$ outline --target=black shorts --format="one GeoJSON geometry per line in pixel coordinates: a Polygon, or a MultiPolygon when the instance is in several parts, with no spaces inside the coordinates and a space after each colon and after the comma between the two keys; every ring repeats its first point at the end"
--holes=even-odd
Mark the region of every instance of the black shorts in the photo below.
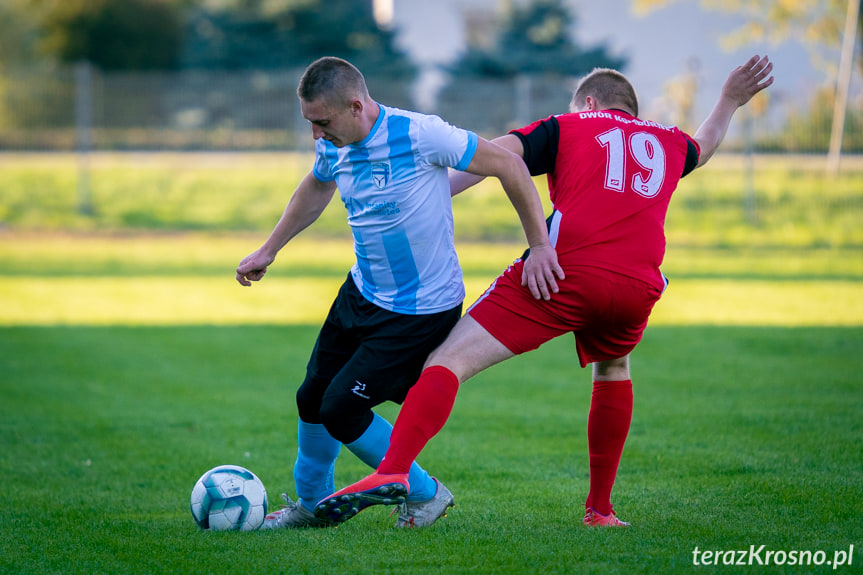
{"type": "Polygon", "coordinates": [[[315,423],[320,421],[320,412],[322,404],[338,405],[348,419],[385,401],[402,403],[410,389],[418,379],[427,356],[441,344],[461,316],[462,304],[437,314],[409,315],[388,311],[370,302],[361,295],[349,274],[328,313],[315,345],[308,364],[306,378],[298,393],[299,416],[306,422],[315,423]]]}

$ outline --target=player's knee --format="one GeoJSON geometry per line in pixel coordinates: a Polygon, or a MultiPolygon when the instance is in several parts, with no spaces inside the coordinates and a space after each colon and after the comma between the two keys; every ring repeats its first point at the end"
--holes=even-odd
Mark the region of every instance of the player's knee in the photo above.
{"type": "Polygon", "coordinates": [[[322,398],[320,393],[316,392],[316,386],[312,385],[308,378],[307,378],[297,391],[296,396],[296,402],[300,419],[308,423],[321,423],[320,412],[322,398]]]}
{"type": "Polygon", "coordinates": [[[628,355],[621,358],[603,361],[594,363],[594,379],[607,380],[612,381],[630,379],[628,355]]]}
{"type": "Polygon", "coordinates": [[[349,397],[325,397],[320,406],[319,415],[321,421],[332,437],[345,444],[351,443],[357,440],[368,427],[373,417],[371,409],[365,405],[360,405],[349,397]]]}

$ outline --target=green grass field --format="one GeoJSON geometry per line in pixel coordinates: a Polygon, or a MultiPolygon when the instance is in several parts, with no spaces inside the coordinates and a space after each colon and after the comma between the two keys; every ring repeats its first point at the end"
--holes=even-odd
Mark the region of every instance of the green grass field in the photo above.
{"type": "MultiPolygon", "coordinates": [[[[294,494],[291,470],[296,453],[294,396],[321,320],[353,260],[339,212],[330,208],[319,234],[303,235],[283,252],[263,283],[244,289],[234,282],[232,268],[262,241],[287,199],[261,164],[241,175],[217,170],[219,177],[144,157],[121,165],[96,196],[97,215],[84,217],[74,213],[74,182],[67,158],[0,162],[0,338],[0,468],[6,487],[0,513],[0,574],[286,573],[333,574],[684,573],[698,572],[857,573],[863,565],[863,246],[860,229],[859,173],[832,187],[808,168],[771,167],[780,181],[802,180],[774,200],[761,195],[760,221],[748,221],[734,200],[735,159],[702,182],[722,182],[718,202],[699,206],[692,185],[669,214],[670,244],[663,271],[673,280],[632,360],[636,410],[613,497],[619,515],[634,525],[628,530],[590,530],[580,525],[588,479],[586,432],[591,373],[578,367],[571,338],[565,337],[477,376],[463,387],[449,424],[421,455],[421,462],[451,488],[458,504],[446,518],[428,530],[396,531],[386,508],[372,508],[338,529],[285,532],[211,533],[198,531],[187,508],[193,483],[206,469],[225,462],[248,466],[264,480],[274,507],[283,491],[294,494]],[[824,551],[822,566],[693,566],[693,550],[746,550],[764,545],[764,552],[824,551]],[[151,192],[122,167],[164,176],[151,192]],[[193,195],[174,197],[184,180],[206,179],[193,195]],[[251,225],[231,227],[237,213],[254,214],[251,225]],[[850,565],[827,565],[854,546],[850,565]],[[828,197],[803,201],[804,188],[828,197]],[[254,170],[261,179],[260,187],[247,186],[254,170]],[[223,235],[183,230],[234,230],[223,235]]],[[[488,190],[455,216],[470,301],[522,250],[518,242],[474,243],[483,238],[511,237],[511,212],[488,190]]],[[[337,485],[357,480],[369,471],[345,449],[337,466],[337,485]]],[[[380,412],[393,421],[398,409],[386,404],[380,412]]]]}
{"type": "MultiPolygon", "coordinates": [[[[579,526],[587,484],[586,418],[590,391],[589,371],[578,368],[569,337],[488,371],[464,386],[450,423],[422,455],[422,463],[452,488],[458,505],[445,520],[425,531],[397,532],[387,510],[375,507],[338,529],[272,533],[200,533],[192,521],[187,500],[196,478],[209,467],[228,462],[248,466],[264,480],[274,506],[281,491],[293,492],[296,414],[293,398],[321,319],[351,260],[347,242],[306,239],[292,245],[262,283],[246,290],[235,284],[231,271],[237,260],[258,245],[262,236],[45,236],[6,234],[0,243],[0,370],[0,468],[9,485],[1,511],[0,573],[214,573],[222,571],[304,573],[680,573],[691,571],[693,549],[738,550],[765,545],[767,550],[837,552],[863,548],[863,392],[860,381],[863,317],[859,253],[828,251],[731,255],[724,250],[671,251],[666,271],[673,280],[633,361],[637,408],[614,495],[619,514],[634,525],[626,531],[596,531],[579,526]]],[[[460,249],[471,293],[477,294],[519,246],[465,244],[460,249]]],[[[339,485],[361,478],[368,470],[345,450],[336,469],[339,485]]],[[[754,567],[757,572],[829,572],[827,565],[803,569],[754,567]]],[[[841,572],[856,572],[863,560],[859,554],[841,572]]],[[[391,404],[381,411],[391,420],[397,412],[391,404]]]]}
{"type": "MultiPolygon", "coordinates": [[[[291,491],[296,421],[292,398],[316,330],[306,326],[191,327],[16,327],[0,329],[0,362],[4,365],[0,465],[5,479],[0,566],[2,573],[260,573],[690,573],[693,549],[738,550],[763,545],[772,550],[836,551],[863,546],[863,484],[859,353],[863,340],[861,328],[658,327],[650,329],[634,360],[637,408],[614,495],[619,514],[634,524],[628,531],[589,530],[579,525],[587,488],[586,416],[590,393],[589,376],[575,365],[569,340],[561,339],[534,353],[487,372],[465,386],[448,425],[422,455],[422,463],[452,488],[458,504],[442,522],[422,532],[395,531],[386,508],[372,508],[338,529],[289,532],[201,533],[187,510],[190,489],[204,469],[227,462],[248,466],[264,480],[274,506],[281,491],[291,491]]],[[[339,485],[361,478],[367,470],[345,451],[336,470],[339,485]]],[[[756,572],[830,572],[816,567],[804,569],[755,568],[756,572]]],[[[839,572],[859,572],[860,555],[839,572]]]]}

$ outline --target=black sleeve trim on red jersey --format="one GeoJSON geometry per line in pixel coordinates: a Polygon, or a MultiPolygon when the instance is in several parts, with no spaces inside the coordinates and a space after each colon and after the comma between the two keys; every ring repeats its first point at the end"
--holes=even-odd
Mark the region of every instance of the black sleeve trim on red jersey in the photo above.
{"type": "Polygon", "coordinates": [[[687,138],[687,153],[684,168],[681,177],[684,177],[693,171],[697,166],[699,159],[699,154],[697,146],[692,141],[687,138]]]}
{"type": "Polygon", "coordinates": [[[557,119],[552,116],[538,124],[527,136],[517,131],[510,132],[521,140],[524,150],[524,160],[532,176],[550,173],[554,170],[558,150],[559,134],[559,125],[557,119]]]}

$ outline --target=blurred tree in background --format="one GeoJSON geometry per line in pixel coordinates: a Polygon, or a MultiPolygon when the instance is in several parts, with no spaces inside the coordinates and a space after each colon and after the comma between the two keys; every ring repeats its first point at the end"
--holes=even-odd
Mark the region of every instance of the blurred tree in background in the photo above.
{"type": "MultiPolygon", "coordinates": [[[[373,92],[386,93],[388,105],[410,107],[410,88],[416,73],[414,64],[395,45],[395,30],[381,28],[375,20],[371,0],[0,0],[0,129],[20,133],[35,128],[75,126],[76,96],[72,64],[88,60],[95,68],[91,90],[85,90],[96,121],[109,128],[133,125],[169,125],[182,119],[183,125],[202,128],[283,125],[292,115],[284,100],[295,100],[296,72],[320,56],[333,55],[348,59],[363,71],[373,92]],[[252,92],[256,105],[252,107],[240,105],[243,90],[252,92]],[[218,85],[204,77],[208,74],[222,74],[218,85]],[[184,70],[185,74],[160,72],[184,70]]],[[[70,138],[66,135],[46,135],[49,142],[70,138]]]]}
{"type": "Polygon", "coordinates": [[[457,76],[476,75],[496,77],[510,77],[522,74],[555,74],[563,76],[581,76],[596,67],[607,67],[622,69],[626,64],[625,60],[611,56],[604,45],[586,49],[577,46],[570,34],[575,18],[562,0],[534,0],[525,6],[513,5],[509,13],[505,14],[499,33],[491,48],[472,46],[450,70],[457,76]]]}
{"type": "Polygon", "coordinates": [[[37,58],[38,18],[38,10],[34,10],[31,2],[27,0],[3,0],[0,4],[0,71],[23,65],[30,64],[37,58]]]}
{"type": "Polygon", "coordinates": [[[25,65],[35,57],[35,35],[36,24],[31,14],[25,8],[25,0],[7,0],[0,3],[0,129],[8,124],[10,119],[7,107],[2,104],[6,99],[8,81],[5,75],[12,69],[25,65]]]}
{"type": "Polygon", "coordinates": [[[438,95],[437,106],[442,116],[452,123],[466,127],[493,138],[498,125],[517,127],[537,118],[567,111],[575,77],[586,74],[596,67],[609,67],[623,70],[627,62],[623,59],[613,57],[604,45],[583,49],[571,37],[575,19],[563,0],[533,0],[526,4],[511,3],[488,46],[473,45],[449,68],[450,79],[438,95]]]}
{"type": "Polygon", "coordinates": [[[16,64],[30,65],[41,59],[62,64],[86,59],[101,70],[148,70],[181,68],[235,70],[301,68],[320,56],[333,55],[348,59],[367,73],[411,79],[415,72],[414,65],[395,45],[395,31],[381,28],[373,18],[372,1],[342,0],[1,0],[0,5],[0,69],[16,64]]]}
{"type": "Polygon", "coordinates": [[[411,107],[410,88],[417,72],[415,64],[395,44],[395,30],[381,28],[374,19],[371,0],[182,0],[187,8],[184,47],[180,64],[183,69],[254,70],[271,70],[302,69],[314,60],[323,56],[338,56],[351,62],[363,72],[373,93],[379,90],[388,94],[387,103],[394,106],[411,107]]]}
{"type": "Polygon", "coordinates": [[[232,2],[222,2],[223,7],[214,9],[203,3],[193,10],[186,27],[186,45],[182,61],[186,68],[267,69],[304,67],[315,59],[326,55],[342,57],[352,62],[366,74],[394,76],[411,80],[416,70],[405,54],[396,48],[393,31],[380,28],[373,16],[371,2],[359,2],[355,0],[314,0],[296,1],[236,0],[232,2]]]}
{"type": "Polygon", "coordinates": [[[61,62],[67,63],[86,60],[103,70],[146,70],[174,68],[178,64],[182,39],[182,20],[177,5],[163,0],[64,0],[51,3],[41,23],[40,47],[43,52],[61,62]]]}

